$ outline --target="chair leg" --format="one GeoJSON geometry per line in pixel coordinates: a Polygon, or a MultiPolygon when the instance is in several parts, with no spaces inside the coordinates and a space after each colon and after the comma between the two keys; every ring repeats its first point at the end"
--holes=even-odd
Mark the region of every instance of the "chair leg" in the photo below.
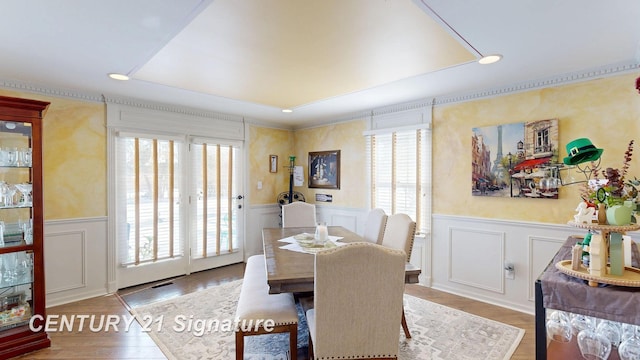
{"type": "Polygon", "coordinates": [[[311,336],[311,335],[309,332],[308,339],[308,358],[309,360],[313,360],[314,359],[313,348],[313,344],[311,336]]]}
{"type": "Polygon", "coordinates": [[[401,322],[404,333],[406,338],[411,338],[411,334],[410,334],[406,320],[404,308],[404,306],[402,312],[402,317],[401,322]]]}
{"type": "Polygon", "coordinates": [[[293,324],[292,326],[291,324],[289,331],[290,336],[289,343],[290,341],[290,346],[291,360],[297,360],[297,324],[293,324]]]}
{"type": "Polygon", "coordinates": [[[244,356],[244,335],[241,331],[236,331],[235,335],[236,353],[236,360],[243,360],[244,356]]]}

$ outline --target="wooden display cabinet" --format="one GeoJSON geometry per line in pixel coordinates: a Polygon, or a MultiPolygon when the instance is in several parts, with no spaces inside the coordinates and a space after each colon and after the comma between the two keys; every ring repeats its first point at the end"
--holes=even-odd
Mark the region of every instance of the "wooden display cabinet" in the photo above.
{"type": "Polygon", "coordinates": [[[0,96],[0,359],[5,359],[50,346],[50,339],[44,330],[34,331],[43,326],[45,316],[45,297],[43,243],[42,136],[42,118],[49,104],[48,102],[0,96]]]}

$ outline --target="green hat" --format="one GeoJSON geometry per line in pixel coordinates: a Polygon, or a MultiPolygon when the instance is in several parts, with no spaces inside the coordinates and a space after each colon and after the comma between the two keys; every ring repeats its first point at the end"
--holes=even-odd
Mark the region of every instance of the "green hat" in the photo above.
{"type": "Polygon", "coordinates": [[[589,139],[585,138],[580,138],[574,140],[570,142],[566,145],[566,149],[569,156],[565,157],[563,160],[564,164],[569,165],[575,165],[587,162],[595,161],[599,159],[604,149],[599,149],[594,146],[589,139]]]}

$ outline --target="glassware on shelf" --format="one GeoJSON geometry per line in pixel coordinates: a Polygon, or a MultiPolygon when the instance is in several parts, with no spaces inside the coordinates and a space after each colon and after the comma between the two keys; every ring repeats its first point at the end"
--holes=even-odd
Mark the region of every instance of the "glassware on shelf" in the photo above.
{"type": "Polygon", "coordinates": [[[575,336],[582,330],[588,329],[595,330],[596,328],[596,319],[592,317],[580,314],[574,314],[572,313],[570,317],[571,318],[570,322],[572,327],[572,331],[575,336]]]}
{"type": "Polygon", "coordinates": [[[32,279],[33,260],[31,255],[30,255],[25,252],[17,253],[16,272],[16,278],[15,280],[19,283],[26,283],[31,281],[32,279]]]}
{"type": "Polygon", "coordinates": [[[33,221],[34,220],[30,219],[26,221],[19,219],[18,222],[18,226],[23,235],[23,238],[26,244],[29,245],[33,244],[33,221]]]}
{"type": "Polygon", "coordinates": [[[611,321],[605,320],[601,320],[596,328],[596,333],[603,335],[608,338],[611,343],[612,347],[616,347],[620,344],[621,338],[621,327],[619,323],[611,321]]]}
{"type": "Polygon", "coordinates": [[[21,201],[20,200],[20,205],[29,206],[32,204],[32,196],[31,198],[32,190],[32,184],[30,183],[21,183],[19,184],[15,184],[15,186],[18,190],[23,195],[21,201]]]}
{"type": "Polygon", "coordinates": [[[552,340],[560,342],[569,342],[572,337],[572,329],[569,317],[565,312],[556,310],[551,313],[548,318],[546,322],[546,330],[548,337],[552,340]]]}
{"type": "Polygon", "coordinates": [[[8,184],[4,182],[0,185],[0,193],[2,196],[2,205],[5,207],[10,207],[14,205],[15,204],[14,199],[15,193],[16,195],[17,190],[14,185],[8,184]]]}
{"type": "Polygon", "coordinates": [[[0,255],[0,287],[9,287],[27,283],[33,281],[33,255],[23,251],[24,252],[10,253],[0,255]]]}
{"type": "Polygon", "coordinates": [[[587,329],[579,332],[577,338],[579,350],[583,358],[589,360],[604,360],[608,359],[612,349],[611,342],[608,338],[594,330],[587,329]]]}
{"type": "Polygon", "coordinates": [[[28,149],[24,149],[21,151],[22,161],[22,166],[29,167],[33,166],[32,165],[32,149],[30,148],[26,148],[28,149]]]}
{"type": "Polygon", "coordinates": [[[10,148],[0,148],[0,166],[21,167],[32,167],[32,148],[20,148],[12,147],[10,148]]]}
{"type": "Polygon", "coordinates": [[[6,151],[6,165],[11,166],[17,166],[18,162],[18,149],[14,147],[15,148],[8,148],[6,151]]]}
{"type": "Polygon", "coordinates": [[[7,197],[9,194],[9,185],[4,181],[0,181],[0,201],[2,206],[8,206],[7,203],[7,197]]]}
{"type": "Polygon", "coordinates": [[[636,337],[640,338],[640,326],[631,324],[624,323],[622,324],[621,325],[621,341],[623,341],[631,337],[636,337]]]}
{"type": "Polygon", "coordinates": [[[636,360],[640,359],[640,337],[634,335],[630,337],[623,340],[620,344],[618,348],[618,353],[621,360],[636,360]]]}
{"type": "Polygon", "coordinates": [[[8,253],[2,255],[2,265],[4,269],[3,272],[2,282],[3,286],[11,286],[15,284],[17,279],[17,253],[8,253]]]}

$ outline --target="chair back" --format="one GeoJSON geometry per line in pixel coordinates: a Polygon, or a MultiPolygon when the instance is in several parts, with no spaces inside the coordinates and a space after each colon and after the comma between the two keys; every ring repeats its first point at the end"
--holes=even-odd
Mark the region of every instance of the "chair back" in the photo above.
{"type": "Polygon", "coordinates": [[[316,220],[316,209],[315,205],[304,202],[293,202],[282,206],[282,223],[284,228],[295,227],[314,227],[317,225],[316,220]]]}
{"type": "Polygon", "coordinates": [[[367,218],[365,222],[364,231],[362,235],[366,241],[374,243],[381,244],[388,216],[386,214],[383,209],[379,208],[375,208],[368,213],[367,218]]]}
{"type": "Polygon", "coordinates": [[[406,214],[400,213],[389,216],[386,224],[381,245],[395,249],[403,250],[407,255],[407,262],[410,260],[415,236],[416,223],[406,214]]]}
{"type": "Polygon", "coordinates": [[[404,251],[386,248],[376,244],[360,242],[345,245],[316,253],[315,263],[314,308],[309,312],[314,313],[308,321],[313,345],[313,352],[316,359],[390,358],[397,355],[399,350],[399,329],[403,308],[404,277],[406,258],[404,251]]]}

